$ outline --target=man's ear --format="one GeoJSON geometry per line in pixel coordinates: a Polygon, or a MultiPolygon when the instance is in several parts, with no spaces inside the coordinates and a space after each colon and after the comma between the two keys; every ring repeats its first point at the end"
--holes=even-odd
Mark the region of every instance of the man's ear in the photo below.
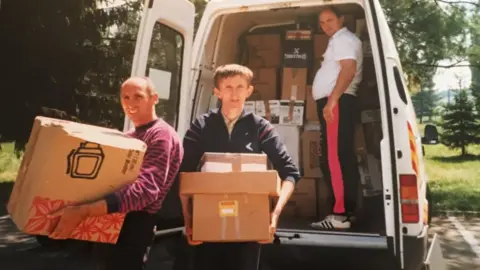
{"type": "Polygon", "coordinates": [[[346,26],[344,24],[345,17],[343,16],[344,15],[340,16],[339,20],[340,20],[342,26],[346,26]]]}
{"type": "Polygon", "coordinates": [[[253,92],[254,88],[254,86],[252,85],[250,85],[247,90],[247,98],[249,98],[253,92]]]}
{"type": "Polygon", "coordinates": [[[217,98],[221,99],[220,90],[216,87],[214,87],[214,94],[217,98]]]}
{"type": "Polygon", "coordinates": [[[153,99],[154,103],[154,104],[158,104],[159,102],[159,98],[158,93],[153,93],[155,94],[152,94],[151,98],[153,99]]]}

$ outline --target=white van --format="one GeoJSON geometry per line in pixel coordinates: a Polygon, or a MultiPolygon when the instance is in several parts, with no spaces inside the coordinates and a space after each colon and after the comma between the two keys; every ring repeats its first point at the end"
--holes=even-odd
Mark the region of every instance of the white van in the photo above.
{"type": "MultiPolygon", "coordinates": [[[[418,131],[413,106],[403,78],[400,60],[384,14],[378,0],[212,0],[208,2],[194,39],[195,8],[188,0],[145,0],[144,11],[140,25],[133,63],[132,75],[148,75],[153,81],[160,95],[159,114],[177,129],[179,135],[183,136],[194,118],[217,106],[217,102],[213,96],[213,71],[218,65],[240,62],[240,40],[248,34],[296,24],[303,20],[316,19],[320,9],[326,5],[335,5],[344,15],[348,15],[356,20],[363,19],[365,30],[364,44],[371,44],[370,62],[365,64],[364,69],[371,69],[376,80],[375,95],[379,102],[381,140],[379,144],[381,172],[378,176],[382,186],[380,200],[371,206],[380,214],[376,231],[327,232],[310,229],[306,226],[285,226],[280,223],[274,243],[265,246],[262,250],[262,269],[302,268],[300,262],[317,269],[317,263],[329,261],[350,261],[356,253],[361,260],[369,260],[380,269],[446,269],[436,234],[429,243],[428,237],[430,214],[427,199],[427,177],[424,170],[421,137],[418,131]]],[[[173,201],[171,194],[162,210],[165,224],[169,224],[168,217],[178,217],[173,201]]],[[[161,226],[157,235],[167,235],[176,231],[174,221],[171,226],[161,226]]],[[[132,124],[126,119],[125,130],[130,129],[132,124]]]]}

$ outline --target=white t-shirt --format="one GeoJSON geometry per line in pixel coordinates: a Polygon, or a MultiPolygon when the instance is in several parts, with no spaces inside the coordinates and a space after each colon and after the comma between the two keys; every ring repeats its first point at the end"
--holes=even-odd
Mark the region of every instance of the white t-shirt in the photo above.
{"type": "Polygon", "coordinates": [[[334,89],[341,67],[339,61],[347,59],[356,59],[357,67],[355,76],[345,93],[356,95],[357,88],[362,79],[363,51],[361,41],[354,33],[350,32],[347,28],[343,27],[330,38],[327,48],[324,54],[324,60],[320,68],[316,73],[312,87],[312,92],[314,100],[317,100],[321,98],[328,97],[334,89]]]}

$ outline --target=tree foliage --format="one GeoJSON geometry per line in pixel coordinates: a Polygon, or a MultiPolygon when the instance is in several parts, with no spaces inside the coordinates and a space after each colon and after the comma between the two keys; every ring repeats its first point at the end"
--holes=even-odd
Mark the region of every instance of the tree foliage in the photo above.
{"type": "Polygon", "coordinates": [[[436,109],[441,98],[434,90],[429,89],[427,90],[423,90],[413,94],[412,97],[412,101],[417,115],[420,119],[420,123],[424,122],[423,121],[423,117],[428,116],[431,121],[432,117],[436,114],[436,109]]]}
{"type": "Polygon", "coordinates": [[[467,38],[469,31],[465,7],[460,5],[451,5],[441,6],[438,2],[430,0],[401,0],[397,1],[381,0],[381,4],[385,11],[388,23],[396,44],[404,70],[408,78],[409,90],[415,92],[431,83],[439,61],[445,59],[450,59],[454,62],[464,60],[468,45],[467,38]]]}
{"type": "Polygon", "coordinates": [[[443,131],[441,138],[442,143],[452,148],[461,148],[462,157],[467,154],[466,148],[469,144],[478,143],[478,136],[480,129],[479,123],[476,114],[473,113],[474,106],[473,102],[469,99],[468,90],[459,90],[458,94],[454,98],[454,102],[445,106],[445,109],[441,124],[443,131]]]}

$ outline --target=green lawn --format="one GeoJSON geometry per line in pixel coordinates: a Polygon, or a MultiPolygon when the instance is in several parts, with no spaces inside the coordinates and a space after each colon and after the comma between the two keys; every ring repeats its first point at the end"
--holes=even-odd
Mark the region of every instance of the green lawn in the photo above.
{"type": "Polygon", "coordinates": [[[0,158],[0,182],[10,182],[15,180],[17,171],[20,165],[20,160],[14,152],[14,143],[1,143],[0,158]]]}
{"type": "Polygon", "coordinates": [[[432,193],[432,199],[436,210],[480,211],[480,145],[473,145],[467,148],[470,155],[464,157],[460,157],[460,150],[452,150],[443,145],[439,144],[437,145],[425,145],[425,151],[426,155],[425,164],[427,173],[430,180],[430,185],[432,193]]]}

